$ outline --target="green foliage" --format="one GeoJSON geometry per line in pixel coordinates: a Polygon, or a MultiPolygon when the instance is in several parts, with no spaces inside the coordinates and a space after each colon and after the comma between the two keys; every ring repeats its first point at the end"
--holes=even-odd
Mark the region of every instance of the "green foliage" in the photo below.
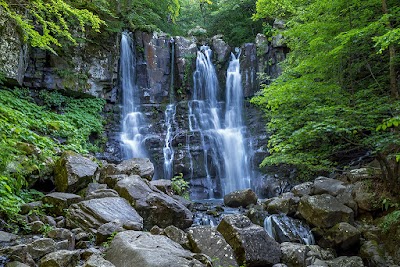
{"type": "Polygon", "coordinates": [[[100,28],[104,23],[98,16],[85,9],[78,9],[73,6],[73,1],[70,3],[60,0],[44,0],[26,1],[22,3],[8,0],[0,0],[0,5],[1,11],[18,25],[25,40],[32,46],[51,51],[55,54],[54,45],[62,47],[62,42],[69,42],[76,44],[76,39],[72,33],[75,29],[84,32],[87,25],[95,31],[99,31],[100,28]]]}
{"type": "MultiPolygon", "coordinates": [[[[272,165],[284,163],[295,165],[307,176],[323,171],[331,171],[346,164],[357,155],[361,156],[368,150],[385,166],[382,170],[389,176],[396,177],[394,159],[400,148],[399,134],[396,128],[399,123],[400,103],[390,98],[389,81],[389,55],[381,52],[388,47],[379,43],[379,38],[398,29],[400,22],[398,14],[399,4],[393,1],[387,1],[391,8],[389,15],[382,13],[381,1],[373,0],[363,1],[351,0],[293,1],[257,0],[257,8],[256,19],[264,19],[274,17],[285,19],[287,28],[282,33],[291,51],[282,66],[285,72],[269,86],[264,86],[261,92],[252,101],[264,109],[269,122],[267,128],[271,135],[269,146],[271,156],[265,159],[261,165],[272,165]],[[392,30],[385,25],[386,15],[391,18],[392,30]]],[[[389,44],[398,44],[396,38],[392,38],[389,44]]]]}
{"type": "Polygon", "coordinates": [[[38,106],[30,96],[26,89],[18,89],[10,90],[3,87],[0,91],[0,147],[1,203],[0,211],[8,216],[17,212],[24,200],[31,198],[34,191],[27,192],[22,189],[28,185],[26,178],[44,178],[52,172],[53,165],[59,152],[63,150],[71,150],[81,153],[100,150],[97,146],[89,142],[89,138],[94,135],[101,136],[103,131],[103,120],[100,114],[105,103],[104,100],[95,98],[77,99],[65,96],[57,92],[38,93],[44,106],[38,106]]]}
{"type": "Polygon", "coordinates": [[[388,232],[392,226],[397,225],[400,219],[400,210],[395,210],[397,211],[394,211],[385,216],[379,226],[383,229],[384,232],[388,232]]]}
{"type": "Polygon", "coordinates": [[[185,181],[181,172],[179,175],[175,176],[171,179],[172,190],[177,194],[189,200],[190,199],[188,190],[189,188],[189,182],[185,181]]]}

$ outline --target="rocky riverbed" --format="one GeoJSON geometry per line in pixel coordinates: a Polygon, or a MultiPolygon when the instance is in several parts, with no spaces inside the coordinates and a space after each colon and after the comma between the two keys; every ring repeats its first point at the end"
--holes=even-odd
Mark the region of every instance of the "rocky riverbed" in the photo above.
{"type": "Polygon", "coordinates": [[[54,180],[56,190],[48,194],[40,201],[26,204],[21,211],[27,231],[23,234],[0,231],[0,266],[11,266],[67,267],[72,266],[96,267],[207,266],[287,266],[291,267],[314,266],[342,267],[353,266],[396,266],[400,261],[400,250],[397,246],[400,232],[398,223],[389,225],[386,229],[375,219],[383,207],[376,205],[376,196],[369,191],[365,171],[352,172],[346,176],[346,180],[318,177],[313,181],[294,186],[291,191],[267,200],[261,200],[249,189],[226,195],[224,203],[194,203],[172,193],[171,182],[164,180],[151,181],[154,171],[153,164],[147,159],[131,159],[118,164],[93,161],[89,158],[70,152],[65,152],[57,163],[54,180]],[[316,243],[306,242],[291,232],[292,226],[284,223],[294,219],[309,226],[316,243]],[[272,238],[264,228],[265,219],[272,214],[277,214],[271,224],[272,238]],[[291,219],[278,221],[282,217],[291,219]]]}

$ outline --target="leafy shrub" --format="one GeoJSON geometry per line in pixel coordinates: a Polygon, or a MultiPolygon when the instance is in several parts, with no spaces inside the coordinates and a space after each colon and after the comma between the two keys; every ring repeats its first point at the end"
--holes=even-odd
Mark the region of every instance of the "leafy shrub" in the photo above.
{"type": "Polygon", "coordinates": [[[188,192],[189,186],[189,182],[185,181],[181,172],[179,175],[175,176],[171,179],[172,184],[172,188],[175,193],[189,200],[189,190],[188,192]]]}

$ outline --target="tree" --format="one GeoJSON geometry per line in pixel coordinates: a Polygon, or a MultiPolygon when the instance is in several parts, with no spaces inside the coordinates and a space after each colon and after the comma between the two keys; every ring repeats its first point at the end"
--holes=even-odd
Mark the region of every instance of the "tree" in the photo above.
{"type": "Polygon", "coordinates": [[[85,9],[79,9],[67,2],[62,0],[34,0],[24,1],[0,0],[0,7],[8,17],[14,21],[19,26],[24,40],[32,46],[51,51],[55,53],[53,46],[62,46],[62,41],[68,41],[76,45],[76,39],[72,33],[76,30],[85,32],[87,25],[95,31],[99,31],[104,22],[96,15],[85,9]]]}
{"type": "Polygon", "coordinates": [[[394,1],[387,1],[388,8],[382,10],[382,2],[378,0],[359,1],[355,0],[296,0],[290,1],[258,0],[255,19],[262,19],[268,16],[284,19],[287,27],[283,32],[290,51],[289,55],[283,66],[284,70],[283,75],[270,85],[264,87],[260,95],[252,101],[261,106],[269,119],[268,128],[272,135],[269,144],[272,155],[264,160],[263,165],[270,164],[288,163],[297,166],[305,175],[323,171],[329,172],[346,165],[356,158],[370,154],[379,160],[386,174],[397,165],[395,158],[400,144],[398,131],[386,127],[377,131],[377,126],[400,115],[400,105],[394,98],[398,88],[394,88],[393,75],[399,57],[394,53],[385,53],[390,46],[399,47],[399,4],[394,1]]]}

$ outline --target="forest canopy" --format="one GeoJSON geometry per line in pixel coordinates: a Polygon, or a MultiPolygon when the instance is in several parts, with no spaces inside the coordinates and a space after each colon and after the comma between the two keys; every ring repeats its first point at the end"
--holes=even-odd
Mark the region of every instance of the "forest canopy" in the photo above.
{"type": "Polygon", "coordinates": [[[398,128],[400,120],[399,87],[399,57],[397,52],[400,47],[400,7],[398,1],[384,0],[369,0],[365,1],[353,0],[315,0],[311,1],[297,0],[290,1],[258,0],[256,13],[254,19],[280,18],[286,22],[286,27],[282,32],[290,51],[284,66],[283,74],[269,85],[264,86],[259,96],[254,98],[253,102],[261,106],[269,120],[267,127],[271,135],[269,145],[272,155],[263,161],[263,165],[286,163],[296,165],[306,176],[311,173],[326,172],[352,164],[361,163],[356,159],[374,158],[378,160],[387,181],[397,186],[399,177],[400,142],[398,128]]]}

